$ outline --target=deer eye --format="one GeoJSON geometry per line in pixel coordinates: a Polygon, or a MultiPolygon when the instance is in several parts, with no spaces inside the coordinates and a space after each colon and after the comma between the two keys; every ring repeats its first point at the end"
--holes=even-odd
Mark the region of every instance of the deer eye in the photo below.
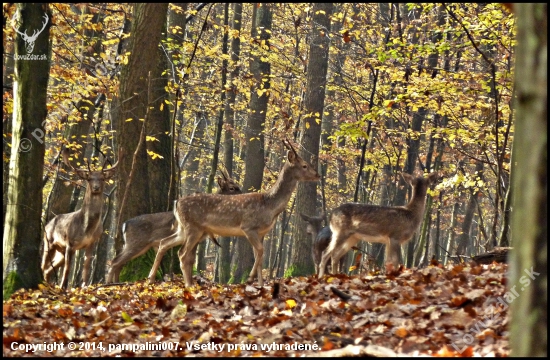
{"type": "Polygon", "coordinates": [[[303,168],[306,169],[307,167],[306,163],[305,165],[304,163],[303,168]]]}

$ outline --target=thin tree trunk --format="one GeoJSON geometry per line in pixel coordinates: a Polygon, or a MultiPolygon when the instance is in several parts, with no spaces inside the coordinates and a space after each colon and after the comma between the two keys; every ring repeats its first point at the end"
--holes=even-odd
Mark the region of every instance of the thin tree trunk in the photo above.
{"type": "MultiPolygon", "coordinates": [[[[248,121],[248,130],[245,134],[247,143],[245,166],[245,176],[243,184],[243,192],[260,191],[265,164],[263,123],[265,123],[269,96],[271,67],[269,62],[262,61],[260,55],[253,55],[250,67],[255,83],[251,90],[250,109],[250,115],[248,121]]],[[[252,37],[260,39],[258,51],[268,51],[272,20],[272,4],[260,3],[258,6],[254,5],[252,37]]],[[[233,277],[234,281],[238,283],[247,279],[255,261],[252,247],[248,241],[238,241],[236,255],[239,261],[233,261],[237,265],[233,277]]]]}
{"type": "MultiPolygon", "coordinates": [[[[239,60],[240,54],[240,36],[232,37],[230,50],[233,69],[230,74],[228,99],[225,103],[225,123],[228,130],[225,131],[224,146],[224,163],[228,173],[232,178],[233,172],[234,139],[232,133],[234,130],[234,106],[236,102],[236,94],[237,92],[236,85],[232,82],[237,79],[239,75],[239,67],[236,65],[239,60]]],[[[231,238],[225,237],[220,239],[219,260],[218,266],[219,282],[224,284],[228,282],[230,278],[230,263],[231,265],[230,248],[231,238]]],[[[233,16],[231,26],[233,31],[240,33],[242,20],[242,3],[233,3],[233,16]]]]}
{"type": "MultiPolygon", "coordinates": [[[[471,252],[472,246],[470,236],[469,236],[473,218],[477,205],[476,198],[480,192],[472,190],[471,192],[466,210],[465,216],[463,221],[461,233],[458,239],[457,255],[463,255],[467,254],[471,252]],[[470,248],[470,251],[466,250],[470,248]]],[[[481,177],[483,172],[483,162],[479,161],[476,164],[476,168],[475,170],[478,177],[481,177]]]]}

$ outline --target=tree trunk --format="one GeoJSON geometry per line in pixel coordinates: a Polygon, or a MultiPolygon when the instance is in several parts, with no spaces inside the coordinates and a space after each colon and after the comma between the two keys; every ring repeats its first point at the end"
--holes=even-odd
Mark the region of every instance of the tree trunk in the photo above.
{"type": "MultiPolygon", "coordinates": [[[[315,168],[317,167],[321,129],[321,119],[323,115],[330,43],[326,32],[330,27],[330,19],[333,7],[333,3],[315,3],[313,6],[312,31],[310,36],[309,55],[305,101],[305,115],[302,124],[302,137],[301,142],[303,150],[299,153],[301,157],[315,168]]],[[[293,250],[291,257],[290,266],[286,273],[287,276],[295,276],[308,275],[314,273],[314,265],[311,253],[311,236],[306,233],[306,223],[300,216],[296,216],[296,224],[293,240],[293,250]]],[[[317,215],[317,182],[303,182],[298,185],[296,197],[296,214],[302,213],[309,215],[317,215]]]]}
{"type": "Polygon", "coordinates": [[[15,56],[33,55],[38,58],[20,58],[15,60],[12,149],[10,160],[10,178],[3,240],[3,266],[4,298],[20,288],[35,289],[42,280],[40,251],[42,240],[41,236],[42,194],[42,181],[45,149],[44,140],[44,126],[47,114],[46,103],[50,64],[50,52],[49,31],[52,17],[47,4],[37,4],[17,3],[17,11],[19,32],[30,32],[34,29],[44,29],[37,35],[33,45],[27,43],[18,32],[15,39],[15,56]]]}
{"type": "MultiPolygon", "coordinates": [[[[471,248],[470,230],[474,214],[477,207],[477,203],[476,198],[479,192],[472,189],[466,210],[464,220],[462,225],[462,229],[457,241],[458,245],[456,255],[462,255],[471,253],[471,248]],[[470,248],[470,251],[466,250],[470,248]]],[[[483,168],[483,162],[479,161],[476,164],[476,173],[479,178],[483,177],[482,176],[483,168]]]]}
{"type": "MultiPolygon", "coordinates": [[[[9,161],[5,159],[10,159],[11,155],[12,129],[12,119],[8,119],[4,118],[3,125],[3,132],[4,136],[3,147],[3,184],[5,184],[3,187],[3,224],[5,224],[6,215],[8,200],[8,187],[10,173],[9,168],[9,161]]],[[[3,82],[4,89],[13,88],[14,70],[14,44],[7,42],[4,43],[3,82]]]]}
{"type": "MultiPolygon", "coordinates": [[[[139,215],[151,212],[151,195],[157,192],[151,188],[166,186],[169,182],[152,186],[149,177],[149,164],[152,160],[148,158],[147,153],[148,146],[144,141],[140,142],[144,121],[152,123],[146,125],[144,130],[155,131],[158,121],[165,121],[165,115],[156,116],[155,111],[160,111],[159,104],[154,105],[156,101],[154,88],[163,86],[158,83],[158,53],[167,14],[167,4],[140,3],[134,6],[134,20],[132,24],[131,37],[128,47],[130,54],[127,65],[122,67],[120,78],[120,111],[114,121],[117,126],[117,134],[118,146],[124,150],[124,155],[119,164],[118,173],[119,180],[116,198],[117,207],[115,216],[117,220],[117,235],[115,239],[115,248],[117,255],[122,250],[123,244],[120,230],[124,221],[139,215]],[[148,107],[152,107],[147,120],[146,116],[148,107]],[[134,164],[134,153],[137,151],[134,164]],[[147,79],[152,79],[150,84],[147,79]]],[[[165,210],[167,200],[166,196],[162,201],[165,210]]],[[[159,133],[150,134],[146,131],[145,134],[159,137],[159,133]]],[[[151,174],[152,178],[156,179],[157,174],[151,174]]],[[[130,262],[127,266],[132,266],[135,262],[130,262]]],[[[170,157],[169,151],[165,161],[170,157]]],[[[139,270],[130,272],[136,274],[139,270]]],[[[155,200],[155,209],[158,205],[155,200]]],[[[168,153],[163,152],[164,156],[168,153]]],[[[153,195],[155,199],[159,198],[153,195]]]]}
{"type": "MultiPolygon", "coordinates": [[[[270,63],[261,60],[261,54],[252,55],[251,71],[254,77],[254,85],[251,90],[250,109],[250,115],[248,121],[248,130],[245,134],[247,143],[245,166],[245,176],[243,186],[243,192],[260,191],[265,164],[263,123],[265,123],[270,85],[270,63]]],[[[263,53],[269,51],[269,41],[271,32],[272,16],[271,4],[262,3],[254,7],[252,37],[260,39],[259,44],[265,41],[265,45],[259,45],[256,51],[263,53]]],[[[237,265],[233,276],[234,282],[238,283],[247,278],[254,263],[254,257],[252,247],[248,241],[237,241],[236,257],[240,260],[233,262],[237,265]]]]}
{"type": "Polygon", "coordinates": [[[512,350],[511,355],[522,357],[547,357],[547,244],[548,240],[547,227],[547,71],[547,3],[538,4],[513,4],[518,16],[517,27],[517,41],[515,73],[517,96],[515,139],[513,147],[512,176],[514,199],[512,218],[512,241],[514,248],[511,253],[510,264],[510,289],[521,284],[519,297],[512,302],[511,307],[510,346],[512,350]]]}
{"type": "MultiPolygon", "coordinates": [[[[149,183],[155,185],[149,187],[149,196],[150,208],[148,213],[164,212],[171,210],[176,197],[175,190],[175,173],[174,158],[172,152],[173,145],[172,128],[169,107],[165,102],[169,98],[166,90],[168,83],[168,75],[164,74],[169,66],[167,61],[165,52],[158,45],[149,51],[156,55],[156,59],[151,69],[151,94],[153,102],[150,106],[149,115],[145,124],[147,135],[155,138],[155,141],[146,141],[146,147],[148,154],[146,163],[149,183]]],[[[154,29],[162,34],[166,28],[166,9],[162,7],[155,10],[165,15],[152,18],[149,23],[154,22],[160,22],[160,29],[158,24],[154,24],[154,29]]]]}
{"type": "MultiPolygon", "coordinates": [[[[233,165],[234,143],[233,133],[234,129],[234,118],[235,114],[234,109],[237,91],[236,86],[232,81],[237,79],[239,74],[239,69],[236,65],[239,60],[240,54],[240,37],[236,36],[231,38],[231,60],[233,68],[230,74],[228,98],[225,103],[224,122],[226,127],[224,142],[224,163],[229,175],[233,178],[233,165]]],[[[231,238],[225,237],[220,239],[219,259],[219,263],[218,271],[219,277],[218,281],[225,284],[230,280],[230,267],[231,263],[230,250],[231,238]]],[[[233,3],[233,17],[231,23],[231,27],[233,31],[240,33],[242,20],[242,3],[233,3]]],[[[234,237],[232,241],[237,241],[234,237]]]]}

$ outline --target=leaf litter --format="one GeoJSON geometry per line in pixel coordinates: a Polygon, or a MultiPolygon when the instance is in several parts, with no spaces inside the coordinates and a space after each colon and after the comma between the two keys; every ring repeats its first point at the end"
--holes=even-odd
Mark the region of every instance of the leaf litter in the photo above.
{"type": "Polygon", "coordinates": [[[96,285],[66,291],[42,284],[36,291],[20,290],[3,302],[3,350],[5,356],[291,356],[451,356],[509,356],[509,308],[503,300],[506,293],[506,264],[472,265],[433,265],[418,269],[400,269],[387,275],[376,274],[347,276],[343,274],[327,275],[323,280],[313,276],[288,278],[269,282],[262,289],[249,285],[225,285],[206,283],[187,288],[179,277],[172,281],[148,284],[145,280],[130,284],[96,285]]]}

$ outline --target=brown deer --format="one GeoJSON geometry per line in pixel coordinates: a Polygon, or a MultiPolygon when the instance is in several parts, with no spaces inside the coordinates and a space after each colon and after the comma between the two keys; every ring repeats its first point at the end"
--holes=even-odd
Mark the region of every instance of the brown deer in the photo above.
{"type": "MultiPolygon", "coordinates": [[[[328,246],[330,242],[332,234],[329,226],[323,226],[324,214],[320,216],[309,216],[300,212],[300,215],[307,224],[306,232],[311,235],[312,241],[312,255],[315,267],[315,273],[319,275],[319,266],[323,252],[328,246]]],[[[340,262],[340,268],[342,268],[345,260],[343,256],[340,262]]],[[[330,263],[330,258],[327,264],[327,270],[330,263]]]]}
{"type": "MultiPolygon", "coordinates": [[[[114,258],[107,279],[107,283],[118,282],[120,273],[124,265],[129,261],[140,256],[152,248],[158,249],[161,240],[175,233],[177,229],[177,225],[173,211],[141,215],[126,221],[122,226],[122,234],[125,244],[123,251],[114,258]]],[[[227,172],[222,170],[223,179],[220,177],[216,178],[220,189],[218,193],[232,195],[242,193],[240,187],[229,176],[227,172]]],[[[215,244],[219,246],[214,236],[210,235],[215,244]]]]}
{"type": "Polygon", "coordinates": [[[91,171],[88,165],[88,170],[76,169],[69,163],[67,151],[64,151],[63,162],[79,177],[87,182],[86,190],[81,209],[74,212],[55,216],[45,227],[43,257],[41,267],[45,281],[49,283],[51,275],[58,268],[64,265],[61,280],[61,287],[66,288],[68,284],[70,267],[72,259],[76,250],[85,249],[85,257],[82,277],[83,281],[82,286],[87,284],[90,273],[90,269],[93,252],[93,244],[100,238],[103,231],[102,217],[104,201],[103,194],[105,182],[113,176],[119,163],[122,152],[119,152],[119,161],[108,169],[104,169],[105,163],[100,171],[91,171]]]}
{"type": "Polygon", "coordinates": [[[336,273],[338,261],[347,251],[361,240],[371,242],[377,242],[386,244],[386,264],[391,263],[394,267],[398,267],[400,246],[412,238],[422,220],[425,207],[425,200],[428,187],[437,180],[437,173],[432,173],[426,177],[416,177],[403,173],[403,179],[412,186],[412,197],[409,203],[405,206],[388,207],[355,203],[345,203],[333,210],[330,222],[332,237],[330,244],[323,254],[320,265],[319,279],[325,274],[325,266],[330,258],[332,262],[332,273],[336,273]]]}
{"type": "Polygon", "coordinates": [[[178,225],[178,231],[171,237],[163,239],[148,280],[153,282],[155,274],[160,262],[159,255],[162,247],[169,246],[174,243],[182,244],[178,254],[180,261],[180,265],[187,286],[192,286],[192,269],[195,257],[194,249],[201,240],[210,233],[217,234],[221,236],[246,236],[253,248],[255,261],[248,280],[252,282],[257,274],[259,286],[263,286],[263,280],[261,272],[261,266],[263,258],[263,237],[274,225],[277,217],[285,208],[299,181],[318,181],[320,176],[314,168],[300,157],[289,143],[284,143],[288,148],[287,159],[274,185],[268,191],[228,196],[213,194],[200,194],[186,197],[177,201],[174,211],[178,225]]]}

